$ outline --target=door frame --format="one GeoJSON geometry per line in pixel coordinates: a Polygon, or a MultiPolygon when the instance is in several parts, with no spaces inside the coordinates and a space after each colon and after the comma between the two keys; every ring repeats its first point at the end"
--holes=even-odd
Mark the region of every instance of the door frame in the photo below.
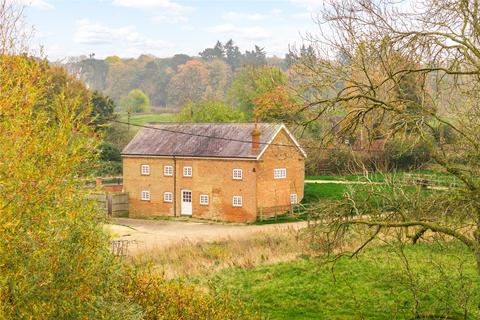
{"type": "Polygon", "coordinates": [[[182,189],[180,193],[181,193],[180,202],[181,203],[180,214],[186,216],[192,216],[193,210],[193,194],[192,190],[186,189],[182,189]],[[184,192],[189,192],[190,194],[190,202],[185,202],[184,199],[184,192]],[[184,210],[184,203],[187,204],[189,203],[190,205],[189,206],[190,212],[188,213],[187,214],[184,210]]]}

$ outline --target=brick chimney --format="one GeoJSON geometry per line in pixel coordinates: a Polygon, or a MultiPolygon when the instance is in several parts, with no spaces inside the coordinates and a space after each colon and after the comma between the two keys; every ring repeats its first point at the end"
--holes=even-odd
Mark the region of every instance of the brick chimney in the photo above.
{"type": "Polygon", "coordinates": [[[260,141],[261,131],[258,129],[256,121],[255,124],[251,134],[252,138],[252,153],[256,153],[260,147],[260,141]]]}

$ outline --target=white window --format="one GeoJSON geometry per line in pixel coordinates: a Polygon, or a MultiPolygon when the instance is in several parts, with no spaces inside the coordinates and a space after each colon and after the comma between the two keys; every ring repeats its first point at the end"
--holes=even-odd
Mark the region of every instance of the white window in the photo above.
{"type": "Polygon", "coordinates": [[[277,179],[285,179],[286,177],[286,169],[284,168],[277,168],[279,169],[274,169],[274,178],[277,179]]]}
{"type": "Polygon", "coordinates": [[[233,179],[240,180],[243,178],[243,173],[242,169],[233,169],[233,179]]]}
{"type": "Polygon", "coordinates": [[[297,204],[297,194],[294,193],[290,195],[290,200],[291,204],[297,204]]]}
{"type": "Polygon", "coordinates": [[[242,196],[233,196],[233,200],[232,203],[234,207],[242,207],[243,203],[242,198],[242,196]]]}
{"type": "Polygon", "coordinates": [[[173,167],[168,165],[165,165],[164,168],[164,176],[172,176],[173,174],[173,167]]]}
{"type": "Polygon", "coordinates": [[[144,200],[149,201],[150,199],[150,192],[148,191],[142,191],[141,194],[141,200],[144,200]]]}
{"type": "Polygon", "coordinates": [[[209,201],[209,196],[204,194],[203,194],[201,195],[200,196],[200,205],[208,205],[209,201]]]}
{"type": "Polygon", "coordinates": [[[183,168],[183,176],[186,177],[192,177],[192,167],[188,166],[184,167],[183,168]]]}
{"type": "Polygon", "coordinates": [[[149,175],[150,173],[150,165],[141,165],[141,175],[149,175]]]}
{"type": "Polygon", "coordinates": [[[164,192],[164,202],[173,202],[173,194],[170,192],[164,192]]]}

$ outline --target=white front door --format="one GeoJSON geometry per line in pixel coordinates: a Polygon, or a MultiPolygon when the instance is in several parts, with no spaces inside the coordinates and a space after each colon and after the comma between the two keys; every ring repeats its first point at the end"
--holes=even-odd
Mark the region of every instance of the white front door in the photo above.
{"type": "Polygon", "coordinates": [[[190,190],[182,190],[181,192],[182,196],[181,209],[181,214],[184,215],[192,215],[192,191],[190,190]]]}

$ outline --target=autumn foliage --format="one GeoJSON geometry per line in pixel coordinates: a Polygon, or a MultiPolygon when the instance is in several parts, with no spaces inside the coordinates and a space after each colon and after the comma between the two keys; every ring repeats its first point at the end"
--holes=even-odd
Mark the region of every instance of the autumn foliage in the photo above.
{"type": "Polygon", "coordinates": [[[95,160],[95,151],[98,141],[93,127],[89,125],[91,111],[87,103],[63,90],[52,95],[52,75],[44,71],[49,67],[45,62],[20,56],[6,55],[0,57],[0,134],[2,140],[0,150],[0,319],[102,319],[134,319],[137,312],[126,303],[117,288],[120,281],[119,265],[109,251],[108,240],[99,223],[94,208],[85,198],[77,185],[76,178],[87,170],[95,160]]]}

